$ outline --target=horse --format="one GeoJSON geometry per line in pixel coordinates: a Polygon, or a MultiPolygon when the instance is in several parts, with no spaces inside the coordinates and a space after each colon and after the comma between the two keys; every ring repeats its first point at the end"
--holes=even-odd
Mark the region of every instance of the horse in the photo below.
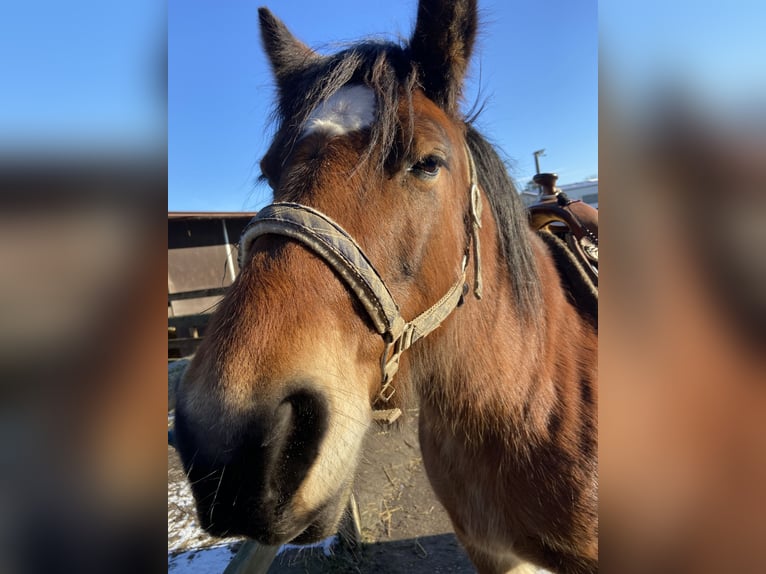
{"type": "Polygon", "coordinates": [[[240,273],[212,317],[206,336],[177,390],[176,443],[192,486],[201,525],[215,536],[244,535],[266,545],[313,543],[336,532],[351,491],[360,452],[375,407],[419,403],[419,439],[428,479],[454,525],[455,532],[479,573],[528,572],[537,567],[566,574],[597,571],[597,329],[594,320],[578,308],[557,271],[550,246],[532,228],[499,153],[460,111],[462,87],[478,29],[476,0],[420,0],[413,36],[400,44],[365,40],[326,56],[301,43],[266,7],[259,10],[261,38],[276,81],[275,136],[261,163],[261,173],[273,190],[274,202],[259,212],[243,233],[239,246],[240,273]]]}

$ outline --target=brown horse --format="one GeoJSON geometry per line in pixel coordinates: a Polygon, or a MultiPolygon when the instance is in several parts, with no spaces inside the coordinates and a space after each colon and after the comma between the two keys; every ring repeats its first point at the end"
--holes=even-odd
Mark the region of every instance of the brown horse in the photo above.
{"type": "Polygon", "coordinates": [[[433,488],[450,515],[457,534],[480,572],[524,572],[537,565],[559,573],[597,571],[596,334],[593,317],[579,312],[558,276],[548,245],[533,232],[501,160],[490,144],[459,114],[458,103],[477,28],[476,0],[421,0],[414,34],[407,45],[365,42],[330,56],[319,55],[300,42],[267,9],[260,9],[261,34],[278,85],[277,133],[260,166],[277,202],[263,210],[242,236],[241,273],[218,309],[206,337],[178,390],[176,440],[191,482],[203,526],[215,535],[243,534],[266,544],[314,542],[335,532],[346,505],[374,403],[399,404],[416,393],[420,403],[420,439],[425,466],[433,488]]]}

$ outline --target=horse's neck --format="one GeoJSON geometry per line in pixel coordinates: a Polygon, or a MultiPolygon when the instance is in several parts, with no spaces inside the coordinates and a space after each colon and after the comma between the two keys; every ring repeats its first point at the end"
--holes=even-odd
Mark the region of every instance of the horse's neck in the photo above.
{"type": "MultiPolygon", "coordinates": [[[[512,434],[520,432],[541,436],[546,434],[554,410],[563,406],[568,410],[579,407],[573,403],[581,399],[579,386],[584,379],[595,380],[596,336],[569,302],[560,284],[555,267],[545,246],[535,235],[529,235],[537,263],[543,295],[540,308],[531,319],[521,319],[513,303],[512,288],[507,270],[492,257],[484,256],[484,297],[479,301],[471,297],[445,328],[440,337],[425,347],[413,370],[423,407],[470,435],[483,433],[482,429],[491,428],[512,434]]],[[[488,254],[493,247],[491,236],[485,248],[488,254]]]]}

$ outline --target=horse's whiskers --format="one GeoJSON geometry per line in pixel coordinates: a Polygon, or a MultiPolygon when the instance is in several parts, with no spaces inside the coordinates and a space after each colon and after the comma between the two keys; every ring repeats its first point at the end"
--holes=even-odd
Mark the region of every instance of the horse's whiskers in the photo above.
{"type": "Polygon", "coordinates": [[[218,495],[223,478],[226,469],[225,465],[221,470],[219,480],[215,490],[213,500],[210,506],[209,519],[212,523],[213,518],[213,514],[218,495]]]}

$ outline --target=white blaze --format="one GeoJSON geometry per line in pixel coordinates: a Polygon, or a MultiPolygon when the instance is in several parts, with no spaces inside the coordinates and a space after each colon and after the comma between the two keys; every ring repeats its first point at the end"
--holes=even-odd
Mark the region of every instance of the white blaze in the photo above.
{"type": "Polygon", "coordinates": [[[375,96],[373,90],[365,86],[356,85],[354,86],[345,86],[315,108],[311,113],[307,121],[302,135],[303,137],[316,132],[323,132],[332,136],[341,135],[363,129],[371,125],[375,116],[375,96]]]}

